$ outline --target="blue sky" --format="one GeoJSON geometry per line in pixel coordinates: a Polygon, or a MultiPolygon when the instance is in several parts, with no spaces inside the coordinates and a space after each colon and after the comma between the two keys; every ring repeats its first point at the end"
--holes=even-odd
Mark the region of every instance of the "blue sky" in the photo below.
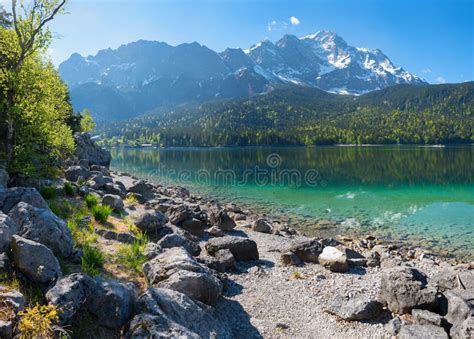
{"type": "MultiPolygon", "coordinates": [[[[141,39],[164,41],[173,45],[185,42],[197,41],[217,51],[230,47],[246,48],[265,38],[275,41],[285,34],[306,35],[321,30],[335,31],[351,45],[358,47],[380,48],[396,65],[425,78],[431,83],[448,82],[460,82],[474,79],[474,0],[315,0],[311,1],[249,0],[70,0],[67,15],[57,18],[51,27],[59,36],[52,45],[51,54],[55,65],[65,60],[75,51],[83,55],[95,54],[99,49],[110,47],[115,48],[122,44],[141,39]]],[[[1,4],[9,1],[0,0],[1,4]]]]}

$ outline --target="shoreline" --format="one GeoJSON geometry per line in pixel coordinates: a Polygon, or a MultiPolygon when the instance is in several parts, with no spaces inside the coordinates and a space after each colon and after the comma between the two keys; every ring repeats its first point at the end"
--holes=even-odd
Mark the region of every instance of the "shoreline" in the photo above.
{"type": "MultiPolygon", "coordinates": [[[[426,252],[444,259],[460,263],[468,263],[474,259],[474,253],[461,255],[459,254],[452,254],[449,249],[445,249],[444,253],[434,250],[433,247],[421,246],[417,244],[417,240],[413,239],[407,239],[405,235],[401,234],[389,236],[375,229],[363,229],[352,227],[343,227],[340,218],[334,219],[326,218],[323,216],[315,217],[316,221],[310,221],[307,217],[282,211],[279,212],[271,211],[262,206],[257,206],[251,202],[239,202],[240,206],[254,215],[272,219],[280,223],[286,223],[308,237],[323,236],[327,237],[348,236],[362,239],[368,236],[377,236],[379,239],[389,243],[403,244],[404,247],[415,249],[420,248],[426,252]]],[[[207,192],[203,195],[206,200],[224,204],[235,203],[231,197],[224,197],[207,192]]],[[[189,190],[193,194],[197,194],[198,187],[194,187],[191,185],[185,186],[178,184],[174,184],[167,181],[165,185],[171,187],[189,190]]],[[[155,182],[145,178],[126,173],[129,176],[135,180],[148,180],[151,184],[161,186],[160,182],[155,182]]],[[[344,220],[352,220],[353,218],[349,215],[344,217],[344,220]]],[[[121,172],[113,167],[110,170],[117,172],[121,172]]],[[[364,226],[366,227],[373,228],[372,226],[364,226]]],[[[416,237],[422,237],[421,234],[416,237]]]]}
{"type": "Polygon", "coordinates": [[[115,145],[105,147],[108,149],[118,148],[135,149],[139,149],[143,150],[148,149],[157,149],[161,150],[172,149],[217,149],[240,148],[308,148],[345,147],[392,147],[409,148],[413,147],[434,148],[457,147],[461,147],[470,146],[474,147],[474,143],[448,143],[446,144],[332,144],[310,145],[250,145],[240,146],[236,145],[226,146],[171,146],[145,145],[115,145]]]}
{"type": "MultiPolygon", "coordinates": [[[[189,192],[176,196],[172,193],[168,196],[178,200],[182,204],[196,204],[207,211],[217,206],[235,220],[236,226],[233,230],[226,231],[214,238],[214,235],[198,240],[202,248],[207,248],[206,243],[223,236],[242,237],[255,241],[261,258],[256,262],[237,262],[234,269],[226,272],[228,283],[222,297],[215,307],[215,317],[228,325],[233,333],[245,333],[247,337],[293,337],[297,338],[318,337],[388,337],[396,335],[399,330],[393,329],[392,323],[398,321],[408,326],[415,322],[410,318],[401,317],[387,309],[361,321],[354,321],[349,318],[341,321],[344,315],[333,309],[336,298],[342,298],[348,301],[359,298],[370,298],[377,301],[384,288],[380,278],[386,271],[406,267],[417,269],[434,281],[438,281],[438,276],[458,270],[466,270],[474,277],[473,266],[456,259],[444,258],[418,247],[409,246],[404,242],[385,241],[369,235],[357,237],[342,236],[335,239],[315,237],[308,237],[286,225],[278,223],[250,210],[243,210],[231,203],[225,205],[215,199],[194,195],[181,186],[163,186],[154,183],[150,184],[160,192],[189,192]],[[285,249],[296,245],[315,241],[338,248],[355,255],[343,273],[324,264],[300,259],[285,249]],[[260,220],[269,220],[272,231],[255,230],[255,225],[260,220]],[[236,319],[227,317],[228,310],[234,310],[236,319]],[[243,214],[232,212],[240,210],[243,214]]],[[[115,172],[112,177],[124,181],[128,178],[135,182],[143,180],[135,176],[124,173],[115,172]]],[[[202,253],[197,259],[205,263],[215,259],[207,253],[202,253]]]]}

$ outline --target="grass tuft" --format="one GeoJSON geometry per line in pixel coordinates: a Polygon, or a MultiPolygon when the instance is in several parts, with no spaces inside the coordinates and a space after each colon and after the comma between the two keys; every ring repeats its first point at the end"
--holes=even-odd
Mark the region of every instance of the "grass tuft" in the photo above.
{"type": "Polygon", "coordinates": [[[92,212],[94,219],[98,222],[102,224],[106,224],[108,217],[109,217],[113,210],[110,206],[104,205],[98,205],[92,208],[92,212]]]}
{"type": "Polygon", "coordinates": [[[65,182],[63,189],[65,194],[68,196],[74,196],[75,194],[75,190],[74,186],[70,183],[69,182],[65,182]]]}
{"type": "Polygon", "coordinates": [[[82,271],[87,274],[93,277],[98,275],[103,267],[105,260],[103,253],[98,249],[86,243],[83,247],[83,255],[81,261],[82,271]]]}
{"type": "Polygon", "coordinates": [[[57,194],[56,190],[54,187],[50,186],[45,186],[40,189],[40,193],[44,199],[49,200],[56,198],[57,194]]]}
{"type": "Polygon", "coordinates": [[[123,245],[118,249],[117,254],[117,261],[122,265],[127,268],[132,270],[136,273],[140,273],[142,269],[142,265],[148,260],[143,253],[144,248],[145,244],[139,241],[137,241],[132,244],[123,245]]]}
{"type": "Polygon", "coordinates": [[[95,196],[91,194],[87,194],[84,198],[84,200],[88,208],[91,209],[95,207],[99,204],[99,199],[95,196]]]}

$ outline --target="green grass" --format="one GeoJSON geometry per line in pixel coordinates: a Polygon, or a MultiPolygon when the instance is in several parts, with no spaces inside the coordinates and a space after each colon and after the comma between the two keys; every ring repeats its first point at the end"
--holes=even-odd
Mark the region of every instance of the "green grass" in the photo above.
{"type": "Polygon", "coordinates": [[[75,243],[81,246],[89,245],[97,241],[98,236],[95,232],[93,223],[91,223],[84,228],[79,228],[79,224],[84,216],[83,214],[79,213],[72,218],[68,220],[67,225],[70,230],[73,237],[75,243]]]}
{"type": "Polygon", "coordinates": [[[40,193],[44,199],[49,200],[56,198],[57,194],[56,190],[54,187],[50,186],[45,186],[40,189],[40,193]]]}
{"type": "Polygon", "coordinates": [[[65,182],[63,189],[65,194],[68,196],[74,196],[75,194],[75,190],[74,186],[70,183],[69,182],[65,182]]]}
{"type": "Polygon", "coordinates": [[[148,260],[143,253],[144,247],[144,243],[137,241],[132,244],[123,245],[118,249],[117,256],[117,261],[122,265],[127,268],[132,270],[136,273],[140,273],[142,269],[142,265],[148,260]]]}
{"type": "Polygon", "coordinates": [[[88,208],[91,209],[95,207],[99,204],[99,199],[95,196],[91,194],[87,194],[84,198],[84,200],[88,208]]]}
{"type": "Polygon", "coordinates": [[[48,205],[52,212],[62,219],[67,219],[71,217],[77,209],[72,203],[66,200],[62,199],[54,199],[48,201],[48,205]]]}
{"type": "Polygon", "coordinates": [[[110,206],[104,205],[98,205],[94,207],[93,207],[91,211],[93,216],[96,221],[102,224],[106,223],[108,218],[112,212],[113,210],[110,206]]]}
{"type": "Polygon", "coordinates": [[[82,271],[87,274],[93,277],[98,275],[103,267],[105,260],[103,253],[98,249],[86,243],[83,247],[83,255],[81,261],[82,271]]]}

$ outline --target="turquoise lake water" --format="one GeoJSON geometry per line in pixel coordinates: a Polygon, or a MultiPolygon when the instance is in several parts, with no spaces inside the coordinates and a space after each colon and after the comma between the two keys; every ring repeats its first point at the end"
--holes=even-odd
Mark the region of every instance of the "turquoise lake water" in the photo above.
{"type": "Polygon", "coordinates": [[[195,193],[228,201],[233,201],[284,221],[315,235],[330,236],[347,232],[369,232],[391,239],[407,240],[442,253],[470,258],[474,258],[474,146],[427,147],[415,146],[349,146],[345,147],[334,147],[184,148],[150,149],[112,149],[112,168],[165,184],[180,184],[189,188],[195,193]],[[332,220],[340,222],[340,226],[321,229],[316,227],[318,220],[332,220]]]}

